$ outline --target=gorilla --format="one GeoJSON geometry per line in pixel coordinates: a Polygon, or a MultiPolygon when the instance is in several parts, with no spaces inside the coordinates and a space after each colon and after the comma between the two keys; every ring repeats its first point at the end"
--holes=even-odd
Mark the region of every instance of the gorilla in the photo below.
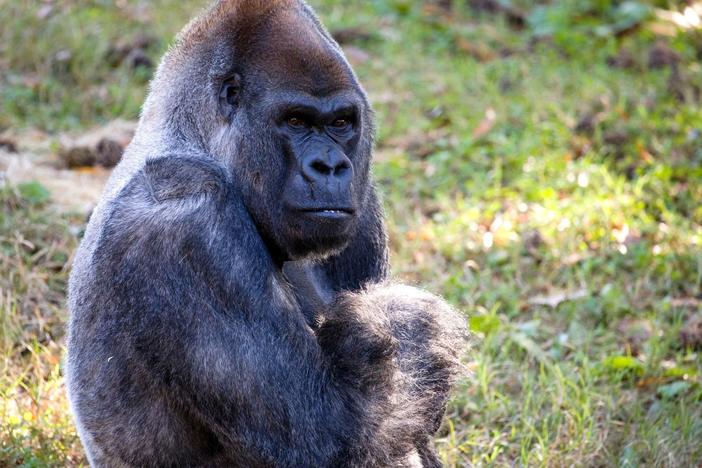
{"type": "Polygon", "coordinates": [[[69,286],[69,322],[66,368],[67,388],[78,431],[91,466],[324,467],[441,466],[432,444],[451,388],[459,372],[465,342],[463,317],[436,296],[388,281],[387,242],[380,205],[370,175],[374,125],[367,98],[337,44],[302,0],[220,0],[186,26],[162,61],[151,84],[136,135],[113,174],[92,217],[75,258],[69,286]]]}

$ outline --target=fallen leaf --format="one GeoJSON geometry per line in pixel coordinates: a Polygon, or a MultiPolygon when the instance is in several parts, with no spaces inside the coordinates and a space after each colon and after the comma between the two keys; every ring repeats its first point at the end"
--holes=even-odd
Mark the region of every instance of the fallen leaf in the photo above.
{"type": "Polygon", "coordinates": [[[669,377],[665,376],[649,376],[638,381],[635,385],[639,388],[644,388],[649,387],[655,385],[660,385],[665,383],[669,381],[669,377]]]}
{"type": "Polygon", "coordinates": [[[46,19],[50,16],[51,16],[54,11],[54,5],[53,5],[49,3],[46,3],[40,7],[37,11],[36,16],[37,18],[42,20],[46,19]]]}
{"type": "Polygon", "coordinates": [[[562,262],[564,265],[571,266],[576,264],[590,257],[590,255],[587,255],[582,253],[578,253],[576,252],[563,257],[562,262]]]}
{"type": "Polygon", "coordinates": [[[654,162],[654,158],[653,156],[642,143],[638,142],[637,141],[636,148],[638,153],[641,159],[648,163],[652,163],[654,162]]]}
{"type": "Polygon", "coordinates": [[[469,55],[480,62],[488,62],[498,58],[498,54],[485,44],[486,43],[470,41],[464,38],[460,37],[456,40],[456,46],[458,50],[469,55]]]}
{"type": "Polygon", "coordinates": [[[557,292],[547,295],[538,295],[531,298],[527,302],[531,305],[548,306],[554,309],[563,302],[575,300],[587,297],[587,291],[583,289],[567,292],[557,292]]]}
{"type": "Polygon", "coordinates": [[[675,307],[684,308],[696,308],[702,306],[702,299],[693,297],[680,297],[676,298],[672,298],[670,301],[671,306],[675,307]]]}
{"type": "Polygon", "coordinates": [[[474,130],[472,134],[473,138],[477,140],[481,138],[487,134],[492,130],[495,125],[497,119],[497,115],[493,108],[486,109],[484,119],[480,123],[474,130]]]}

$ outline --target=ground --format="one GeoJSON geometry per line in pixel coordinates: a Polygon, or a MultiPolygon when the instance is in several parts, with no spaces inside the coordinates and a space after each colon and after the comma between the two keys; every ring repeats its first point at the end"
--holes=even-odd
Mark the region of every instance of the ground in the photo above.
{"type": "MultiPolygon", "coordinates": [[[[466,360],[466,376],[451,404],[437,444],[446,466],[698,466],[702,461],[702,33],[702,3],[691,1],[434,1],[380,0],[376,2],[313,0],[323,20],[342,43],[376,109],[379,124],[375,171],[388,216],[394,276],[439,293],[467,315],[476,339],[466,360]]],[[[177,30],[205,1],[175,0],[97,2],[82,0],[27,2],[0,1],[0,229],[0,466],[78,466],[86,464],[64,396],[61,361],[64,352],[66,280],[73,252],[107,171],[99,168],[64,169],[60,156],[63,138],[118,119],[136,120],[153,66],[177,30]]]]}

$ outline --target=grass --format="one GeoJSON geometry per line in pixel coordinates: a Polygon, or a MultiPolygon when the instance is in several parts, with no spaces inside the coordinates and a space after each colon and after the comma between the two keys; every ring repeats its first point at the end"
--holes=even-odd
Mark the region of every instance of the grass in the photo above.
{"type": "Polygon", "coordinates": [[[30,183],[11,189],[7,187],[0,189],[0,316],[0,426],[0,465],[45,466],[76,465],[83,457],[66,404],[61,373],[64,327],[67,313],[64,309],[68,259],[76,244],[75,236],[71,234],[72,223],[78,220],[59,217],[46,207],[48,193],[39,185],[30,183]]]}
{"type": "MultiPolygon", "coordinates": [[[[702,30],[679,31],[670,36],[657,35],[649,3],[637,3],[649,17],[627,34],[613,34],[625,18],[619,3],[572,1],[538,4],[512,2],[526,13],[526,27],[514,28],[503,15],[477,12],[454,0],[451,15],[435,3],[386,0],[375,2],[317,0],[313,2],[330,30],[355,30],[356,69],[376,108],[379,124],[375,174],[384,196],[390,231],[394,274],[403,280],[439,292],[470,316],[470,326],[479,339],[466,362],[471,371],[449,408],[449,418],[437,441],[447,466],[696,466],[702,461],[702,361],[699,349],[682,345],[679,334],[689,316],[702,312],[702,116],[700,109],[702,30]],[[680,59],[675,67],[650,68],[648,54],[661,42],[680,59]],[[633,59],[631,68],[611,67],[607,62],[624,48],[633,59]]],[[[60,364],[65,314],[66,264],[76,244],[83,218],[57,214],[38,185],[2,189],[0,217],[0,354],[3,370],[0,376],[0,465],[57,466],[85,464],[63,395],[60,364]]],[[[113,44],[148,33],[154,36],[146,53],[155,60],[202,1],[108,2],[61,1],[45,20],[36,16],[40,6],[0,0],[0,81],[0,129],[40,128],[50,132],[81,128],[118,117],[135,118],[144,95],[149,70],[106,65],[103,58],[113,44]]],[[[657,7],[683,8],[658,2],[657,7]]]]}

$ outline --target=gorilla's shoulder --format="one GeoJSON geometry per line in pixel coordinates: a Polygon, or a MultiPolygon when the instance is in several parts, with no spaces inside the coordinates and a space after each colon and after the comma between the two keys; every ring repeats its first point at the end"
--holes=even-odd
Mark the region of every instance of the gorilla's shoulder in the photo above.
{"type": "Polygon", "coordinates": [[[218,260],[226,261],[235,249],[250,244],[260,249],[255,228],[223,165],[218,163],[194,158],[169,156],[150,160],[134,173],[118,193],[105,207],[105,211],[96,232],[96,242],[92,254],[91,264],[107,275],[115,268],[145,268],[166,271],[184,259],[199,255],[207,255],[205,263],[215,269],[218,260]]]}
{"type": "Polygon", "coordinates": [[[139,232],[159,232],[165,228],[183,230],[201,229],[215,222],[225,205],[237,205],[231,201],[232,195],[232,186],[224,167],[221,163],[191,157],[167,156],[147,160],[142,167],[130,179],[108,206],[103,228],[111,232],[134,236],[139,232]]]}
{"type": "Polygon", "coordinates": [[[145,187],[156,202],[163,202],[168,200],[183,199],[207,194],[215,196],[223,195],[229,185],[224,167],[216,161],[177,156],[169,156],[147,160],[141,172],[143,182],[145,187]]]}
{"type": "Polygon", "coordinates": [[[215,161],[208,161],[190,157],[168,156],[148,160],[133,175],[106,207],[104,216],[100,224],[95,252],[98,259],[131,258],[127,253],[145,263],[148,255],[163,260],[162,254],[157,255],[153,252],[177,251],[186,243],[209,242],[221,236],[223,232],[237,232],[235,228],[245,223],[246,212],[233,190],[224,166],[215,161]]]}
{"type": "Polygon", "coordinates": [[[223,165],[216,161],[184,156],[169,156],[147,159],[141,168],[135,172],[121,190],[111,202],[113,216],[118,213],[119,218],[140,215],[148,217],[160,213],[171,217],[180,213],[190,212],[197,208],[221,203],[229,194],[232,185],[223,165]]]}

